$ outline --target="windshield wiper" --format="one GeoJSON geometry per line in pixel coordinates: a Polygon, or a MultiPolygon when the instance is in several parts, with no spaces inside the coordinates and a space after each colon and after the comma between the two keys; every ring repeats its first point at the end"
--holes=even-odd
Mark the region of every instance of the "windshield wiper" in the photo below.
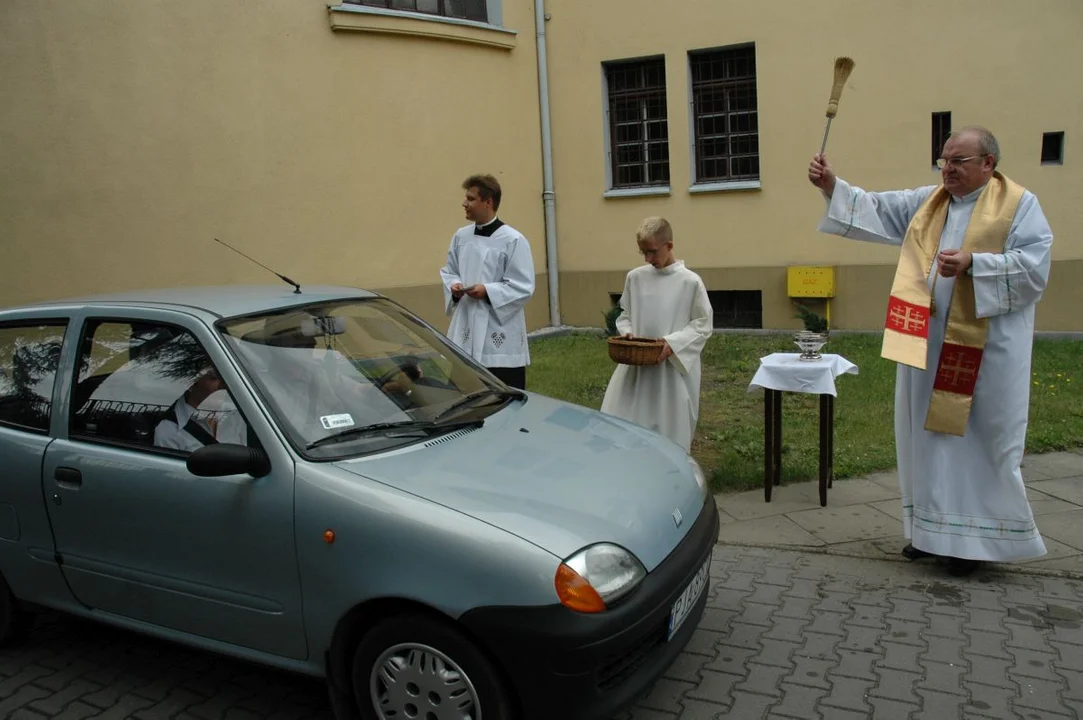
{"type": "Polygon", "coordinates": [[[502,400],[512,398],[525,398],[525,394],[517,390],[507,390],[485,389],[470,393],[463,397],[457,400],[433,417],[433,422],[436,422],[457,410],[476,403],[484,398],[490,397],[502,400]]]}
{"type": "Polygon", "coordinates": [[[386,433],[393,430],[407,432],[416,432],[430,435],[434,431],[441,431],[475,425],[482,425],[484,420],[476,419],[474,420],[445,422],[439,423],[432,421],[411,420],[379,423],[360,427],[349,428],[334,434],[320,438],[306,445],[306,450],[310,450],[324,445],[349,439],[368,435],[386,433]]]}

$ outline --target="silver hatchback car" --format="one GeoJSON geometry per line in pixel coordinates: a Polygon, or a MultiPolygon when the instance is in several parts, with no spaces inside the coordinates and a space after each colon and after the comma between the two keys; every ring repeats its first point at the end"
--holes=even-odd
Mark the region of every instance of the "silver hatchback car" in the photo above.
{"type": "Polygon", "coordinates": [[[384,297],[357,289],[236,286],[155,291],[44,303],[0,311],[0,640],[26,627],[30,607],[51,608],[327,680],[334,712],[341,718],[397,719],[605,718],[630,703],[660,675],[686,644],[702,613],[719,516],[700,469],[681,448],[654,433],[599,412],[505,386],[417,316],[384,297]]]}

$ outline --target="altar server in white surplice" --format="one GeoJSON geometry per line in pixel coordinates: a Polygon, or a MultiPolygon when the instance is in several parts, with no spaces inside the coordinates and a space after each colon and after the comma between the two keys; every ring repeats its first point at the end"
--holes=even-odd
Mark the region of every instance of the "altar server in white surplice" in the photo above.
{"type": "Polygon", "coordinates": [[[445,266],[440,271],[446,315],[451,316],[448,337],[505,383],[515,388],[526,389],[526,367],[530,361],[524,307],[535,291],[535,272],[529,243],[521,233],[501,221],[496,215],[501,199],[501,186],[492,175],[474,175],[463,182],[466,193],[463,205],[466,217],[473,223],[459,229],[452,237],[445,266]]]}
{"type": "Polygon", "coordinates": [[[828,208],[818,229],[845,237],[900,246],[900,259],[888,301],[882,355],[896,362],[895,434],[905,536],[911,541],[902,552],[911,560],[929,556],[947,557],[951,574],[966,575],[981,561],[1016,561],[1045,555],[1046,549],[1033,518],[1020,471],[1027,429],[1035,307],[1047,285],[1053,234],[1035,196],[995,170],[1001,156],[996,138],[985,128],[966,127],[950,135],[940,158],[942,185],[892,192],[866,192],[837,178],[823,155],[813,157],[808,179],[826,195],[828,208]]]}
{"type": "Polygon", "coordinates": [[[653,217],[645,219],[637,232],[637,244],[647,263],[627,273],[620,304],[622,311],[615,323],[620,335],[662,339],[666,342],[658,366],[618,365],[607,387],[601,408],[603,412],[625,419],[669,437],[686,451],[690,450],[698,418],[702,350],[713,331],[713,313],[704,284],[699,276],[674,257],[672,228],[664,218],[653,217]]]}

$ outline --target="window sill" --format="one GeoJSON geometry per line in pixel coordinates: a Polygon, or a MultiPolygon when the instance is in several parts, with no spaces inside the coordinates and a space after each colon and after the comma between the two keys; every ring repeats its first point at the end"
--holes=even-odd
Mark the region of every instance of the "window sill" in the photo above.
{"type": "Polygon", "coordinates": [[[652,187],[620,188],[607,190],[603,195],[604,198],[622,198],[652,196],[663,196],[670,195],[671,191],[670,186],[654,186],[652,187]]]}
{"type": "Polygon", "coordinates": [[[689,189],[689,192],[694,194],[703,193],[726,192],[737,191],[758,190],[762,189],[761,180],[751,180],[749,181],[719,182],[692,184],[689,189]]]}
{"type": "Polygon", "coordinates": [[[332,31],[351,31],[414,36],[482,45],[507,50],[515,49],[517,42],[517,32],[485,23],[467,20],[429,15],[420,13],[354,5],[328,5],[328,12],[332,31]]]}

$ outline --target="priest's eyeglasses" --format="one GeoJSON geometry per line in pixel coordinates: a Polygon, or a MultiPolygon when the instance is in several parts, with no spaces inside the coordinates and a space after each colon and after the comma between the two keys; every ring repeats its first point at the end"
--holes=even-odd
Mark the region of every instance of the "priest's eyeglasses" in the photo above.
{"type": "Polygon", "coordinates": [[[978,155],[970,156],[966,157],[938,158],[936,162],[938,168],[942,169],[950,164],[952,167],[957,168],[961,167],[966,162],[978,158],[984,158],[989,154],[980,154],[978,155]]]}

